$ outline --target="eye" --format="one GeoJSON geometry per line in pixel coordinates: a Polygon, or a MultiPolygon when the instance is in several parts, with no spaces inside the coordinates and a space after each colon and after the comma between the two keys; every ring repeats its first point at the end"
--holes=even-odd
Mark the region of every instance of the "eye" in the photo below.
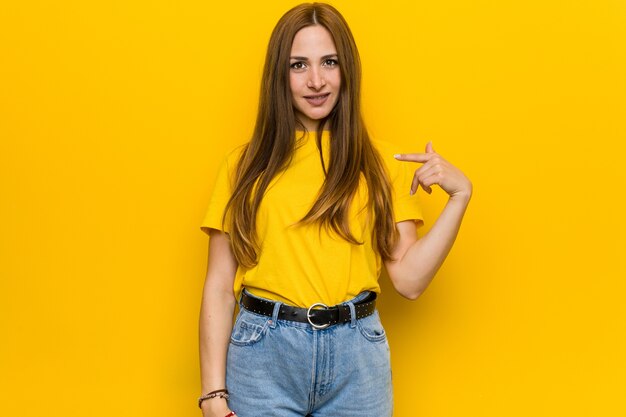
{"type": "Polygon", "coordinates": [[[330,58],[324,61],[324,66],[330,67],[334,67],[338,65],[338,60],[336,59],[330,58]]]}
{"type": "Polygon", "coordinates": [[[296,70],[301,70],[305,68],[305,63],[301,61],[298,61],[291,64],[290,63],[290,68],[296,70]]]}

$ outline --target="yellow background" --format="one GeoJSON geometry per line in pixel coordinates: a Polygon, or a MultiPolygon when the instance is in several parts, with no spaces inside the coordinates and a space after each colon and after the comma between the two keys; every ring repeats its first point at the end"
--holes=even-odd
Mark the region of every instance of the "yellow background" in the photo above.
{"type": "MultiPolygon", "coordinates": [[[[3,1],[0,12],[0,416],[200,416],[195,402],[199,393],[197,319],[206,264],[207,238],[199,229],[219,161],[227,149],[248,139],[253,125],[265,48],[274,23],[294,2],[114,1],[3,1]]],[[[364,67],[364,108],[372,135],[398,144],[398,152],[422,151],[427,141],[470,176],[476,189],[455,247],[427,292],[413,304],[395,294],[385,278],[380,309],[391,343],[397,417],[482,416],[626,416],[625,174],[622,167],[626,136],[626,3],[620,0],[392,1],[382,2],[336,1],[358,40],[364,67]]],[[[420,191],[428,229],[445,203],[445,194],[439,189],[429,196],[420,191]]]]}

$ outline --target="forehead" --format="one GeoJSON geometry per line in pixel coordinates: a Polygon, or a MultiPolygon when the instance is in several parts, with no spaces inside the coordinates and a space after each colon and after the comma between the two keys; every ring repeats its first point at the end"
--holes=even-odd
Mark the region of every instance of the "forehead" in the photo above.
{"type": "Polygon", "coordinates": [[[336,48],[331,34],[327,29],[320,25],[315,25],[306,27],[298,31],[295,36],[292,44],[291,53],[292,56],[321,56],[333,54],[336,54],[336,48]]]}

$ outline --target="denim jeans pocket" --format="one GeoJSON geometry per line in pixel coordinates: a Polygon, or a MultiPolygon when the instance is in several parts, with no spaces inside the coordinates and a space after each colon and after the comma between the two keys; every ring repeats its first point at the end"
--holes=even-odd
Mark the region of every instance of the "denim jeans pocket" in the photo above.
{"type": "Polygon", "coordinates": [[[231,334],[231,343],[240,346],[247,346],[255,344],[262,339],[268,328],[269,317],[259,315],[251,313],[244,309],[239,312],[231,334]]]}
{"type": "Polygon", "coordinates": [[[386,333],[381,322],[377,311],[371,315],[367,317],[357,320],[357,326],[360,332],[364,338],[371,342],[382,342],[386,340],[386,333]]]}

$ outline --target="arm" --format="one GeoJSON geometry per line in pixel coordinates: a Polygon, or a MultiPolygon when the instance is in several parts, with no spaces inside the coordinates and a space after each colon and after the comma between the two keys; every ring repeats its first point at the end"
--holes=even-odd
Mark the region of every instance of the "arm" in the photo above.
{"type": "MultiPolygon", "coordinates": [[[[203,292],[199,324],[201,381],[202,394],[215,390],[225,388],[226,358],[232,326],[232,319],[236,302],[233,292],[234,279],[237,268],[237,262],[232,252],[228,234],[211,228],[207,272],[203,292]]],[[[204,417],[223,417],[230,411],[225,399],[216,398],[203,401],[202,409],[204,417]]]]}
{"type": "Polygon", "coordinates": [[[394,287],[402,296],[413,300],[419,297],[426,289],[443,263],[453,245],[460,228],[461,222],[472,195],[472,184],[462,172],[453,166],[434,151],[430,142],[426,148],[426,153],[397,155],[396,159],[424,163],[415,173],[413,182],[410,192],[414,193],[419,185],[430,194],[432,184],[437,184],[448,193],[450,197],[444,209],[428,233],[420,239],[417,238],[415,221],[405,221],[397,223],[399,238],[393,251],[393,261],[386,261],[385,266],[394,287]]]}

